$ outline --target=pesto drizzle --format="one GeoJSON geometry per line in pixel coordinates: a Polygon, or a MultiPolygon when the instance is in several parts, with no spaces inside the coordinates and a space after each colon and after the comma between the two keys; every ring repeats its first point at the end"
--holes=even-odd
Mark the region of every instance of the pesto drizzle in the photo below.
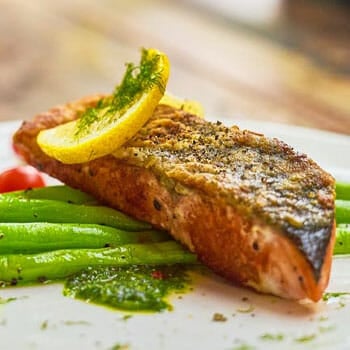
{"type": "Polygon", "coordinates": [[[158,68],[160,59],[160,55],[153,55],[150,50],[142,49],[141,61],[138,67],[131,63],[126,63],[126,71],[122,80],[121,84],[117,86],[112,94],[100,100],[95,107],[91,107],[85,110],[77,121],[75,136],[78,137],[84,136],[88,131],[90,126],[95,123],[97,127],[103,127],[107,124],[112,122],[117,119],[140,98],[142,94],[148,91],[157,85],[161,92],[165,92],[165,85],[161,77],[161,73],[158,68]]]}
{"type": "Polygon", "coordinates": [[[171,310],[171,306],[166,302],[165,298],[172,292],[184,292],[190,281],[191,280],[184,265],[155,266],[143,265],[132,265],[130,266],[117,266],[94,268],[88,268],[72,276],[66,280],[64,290],[64,295],[84,300],[118,309],[132,311],[156,311],[171,310]]]}

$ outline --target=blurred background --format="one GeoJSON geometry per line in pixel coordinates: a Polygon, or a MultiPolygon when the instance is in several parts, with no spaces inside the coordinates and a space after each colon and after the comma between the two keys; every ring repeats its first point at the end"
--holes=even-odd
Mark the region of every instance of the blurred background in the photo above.
{"type": "Polygon", "coordinates": [[[290,124],[334,131],[350,135],[350,2],[325,0],[176,0],[59,0],[0,0],[0,120],[28,119],[49,107],[91,94],[110,92],[122,76],[125,62],[138,61],[140,47],[155,47],[166,52],[171,60],[172,68],[168,90],[176,95],[201,101],[207,115],[214,119],[228,118],[233,124],[241,119],[250,119],[290,124]]]}

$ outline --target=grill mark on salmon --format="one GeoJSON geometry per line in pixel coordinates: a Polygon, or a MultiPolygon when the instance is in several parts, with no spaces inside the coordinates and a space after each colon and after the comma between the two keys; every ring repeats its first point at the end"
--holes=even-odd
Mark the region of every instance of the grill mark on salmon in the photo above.
{"type": "Polygon", "coordinates": [[[29,163],[68,184],[91,193],[107,204],[168,231],[191,250],[210,268],[230,280],[261,291],[292,299],[308,298],[315,301],[319,300],[328,283],[335,233],[334,210],[334,179],[306,155],[295,152],[291,147],[276,139],[269,139],[260,134],[233,127],[229,128],[219,122],[211,123],[193,115],[164,105],[158,106],[153,116],[131,141],[110,155],[82,164],[65,165],[45,155],[35,142],[38,131],[75,119],[84,108],[95,105],[100,95],[52,109],[23,124],[14,136],[14,142],[29,163]]]}

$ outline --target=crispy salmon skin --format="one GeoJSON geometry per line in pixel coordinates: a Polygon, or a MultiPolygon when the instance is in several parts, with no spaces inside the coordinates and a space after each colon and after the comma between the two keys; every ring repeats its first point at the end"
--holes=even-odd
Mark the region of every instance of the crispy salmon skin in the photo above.
{"type": "Polygon", "coordinates": [[[86,163],[67,165],[45,155],[37,145],[36,138],[39,131],[75,119],[81,111],[96,104],[101,96],[95,96],[49,110],[24,123],[14,135],[14,143],[28,163],[69,185],[91,193],[105,203],[137,218],[151,223],[156,227],[168,230],[172,236],[198,255],[199,259],[214,271],[233,282],[248,286],[258,291],[296,300],[307,298],[315,301],[319,300],[328,283],[335,235],[334,206],[335,195],[333,178],[305,155],[298,153],[281,141],[235,127],[227,127],[218,122],[212,123],[198,117],[165,105],[159,105],[152,117],[133,139],[110,155],[86,163]]]}

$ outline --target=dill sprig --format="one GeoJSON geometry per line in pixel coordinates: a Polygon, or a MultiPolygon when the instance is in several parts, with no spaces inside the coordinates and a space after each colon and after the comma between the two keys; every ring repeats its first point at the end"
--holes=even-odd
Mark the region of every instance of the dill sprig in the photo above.
{"type": "Polygon", "coordinates": [[[132,63],[126,63],[126,71],[122,80],[121,84],[116,87],[111,95],[101,99],[96,106],[85,110],[80,117],[77,122],[75,135],[78,137],[84,135],[88,130],[91,125],[96,123],[98,127],[103,127],[117,119],[140,98],[143,93],[147,92],[155,86],[157,86],[161,92],[165,92],[165,86],[161,77],[161,73],[158,68],[160,55],[151,54],[149,50],[143,49],[139,66],[136,66],[132,63]]]}

